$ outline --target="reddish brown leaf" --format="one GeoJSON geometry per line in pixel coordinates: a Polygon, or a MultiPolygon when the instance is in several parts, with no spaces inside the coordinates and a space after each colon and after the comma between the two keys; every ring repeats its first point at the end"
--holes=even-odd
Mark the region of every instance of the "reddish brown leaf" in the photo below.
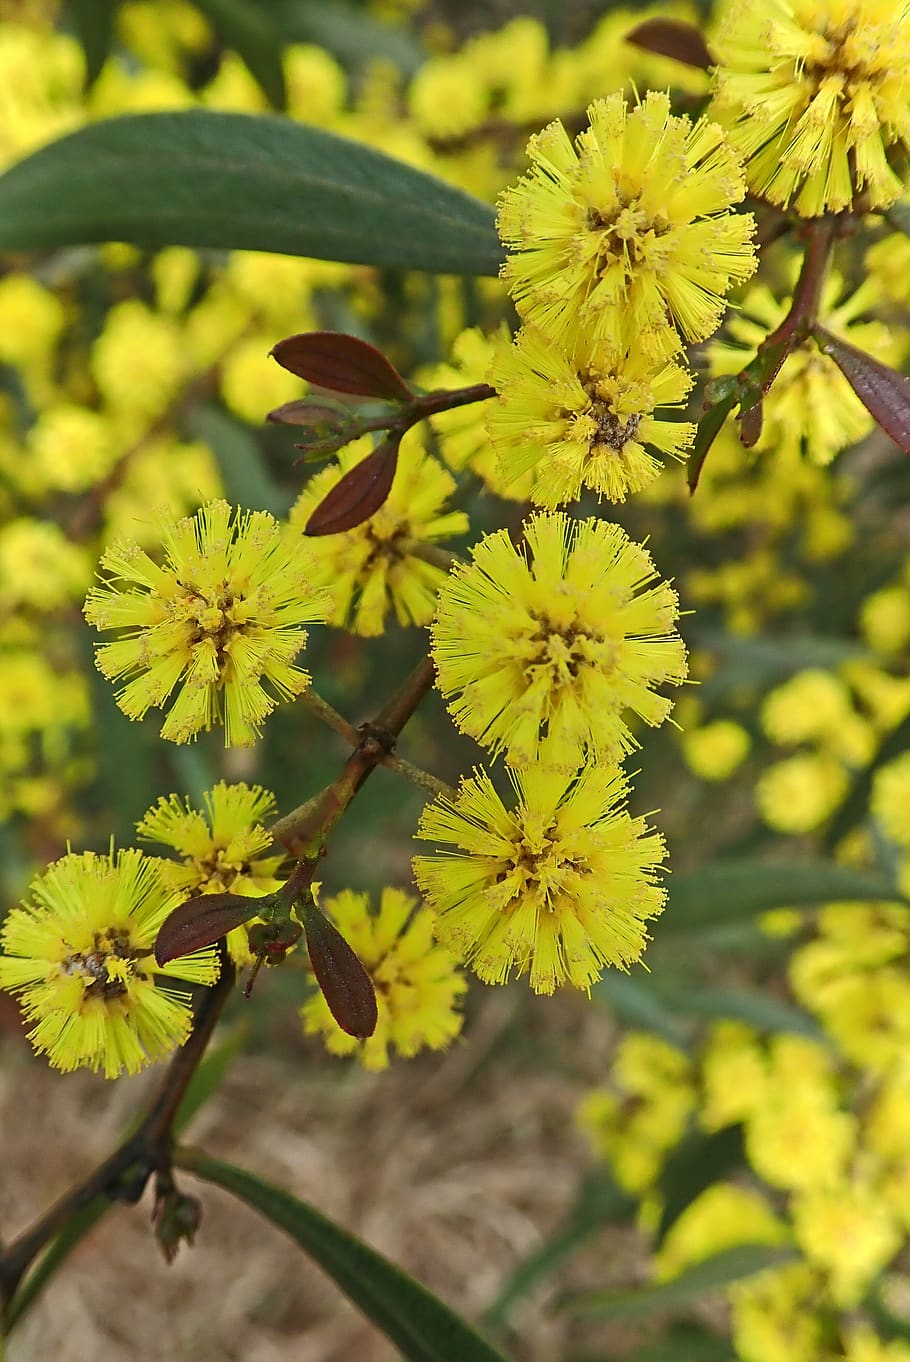
{"type": "Polygon", "coordinates": [[[346,1034],[363,1039],[373,1034],[378,1020],[378,1008],[372,979],[355,953],[341,934],[311,902],[300,904],[309,956],[316,979],[334,1019],[346,1034]]]}
{"type": "Polygon", "coordinates": [[[264,898],[245,897],[227,892],[196,896],[186,901],[170,913],[159,930],[155,945],[155,959],[161,967],[174,959],[215,943],[232,930],[258,915],[264,898]]]}
{"type": "Polygon", "coordinates": [[[672,58],[693,67],[707,69],[714,64],[714,59],[700,30],[694,25],[683,21],[666,18],[652,18],[641,23],[625,35],[625,40],[645,51],[672,58]]]}
{"type": "Polygon", "coordinates": [[[351,335],[328,331],[317,331],[294,335],[277,343],[270,353],[280,365],[301,378],[332,391],[384,399],[398,403],[412,401],[413,394],[401,376],[387,358],[375,347],[351,335]]]}
{"type": "Polygon", "coordinates": [[[390,493],[397,466],[399,440],[395,438],[384,442],[346,473],[315,508],[306,525],[304,533],[309,536],[319,536],[344,532],[364,523],[381,508],[390,493]]]}
{"type": "Polygon", "coordinates": [[[820,326],[813,329],[813,334],[822,352],[830,356],[844,375],[854,392],[878,424],[903,452],[910,453],[910,378],[900,373],[830,333],[820,326]]]}

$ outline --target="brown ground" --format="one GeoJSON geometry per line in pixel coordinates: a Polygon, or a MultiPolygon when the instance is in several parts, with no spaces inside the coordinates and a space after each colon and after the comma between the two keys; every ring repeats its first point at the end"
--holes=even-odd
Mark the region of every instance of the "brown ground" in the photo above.
{"type": "MultiPolygon", "coordinates": [[[[391,1257],[468,1316],[477,1318],[515,1267],[564,1216],[589,1157],[571,1119],[576,1097],[605,1067],[612,1027],[602,1011],[580,997],[534,1000],[516,991],[483,990],[467,1038],[445,1055],[393,1066],[386,1075],[368,1075],[343,1062],[317,1059],[315,1044],[287,1030],[282,1058],[263,1053],[238,1058],[222,1090],[197,1117],[189,1141],[265,1176],[311,1202],[391,1257]]],[[[148,1198],[137,1208],[117,1207],[85,1242],[11,1341],[9,1362],[84,1362],[91,1357],[117,1362],[388,1362],[397,1354],[283,1235],[226,1194],[186,1178],[182,1185],[202,1194],[206,1216],[196,1245],[166,1267],[150,1235],[148,1198]]],[[[61,1076],[31,1059],[19,1036],[7,1034],[0,1047],[0,1223],[8,1239],[108,1151],[158,1075],[109,1084],[88,1074],[61,1076]]],[[[553,1285],[547,1284],[515,1312],[516,1335],[506,1345],[521,1362],[552,1362],[572,1347],[591,1343],[553,1309],[553,1285]]],[[[616,1259],[600,1246],[574,1271],[574,1283],[599,1284],[617,1273],[616,1259]]],[[[628,1282],[635,1259],[623,1251],[619,1272],[628,1282]]]]}

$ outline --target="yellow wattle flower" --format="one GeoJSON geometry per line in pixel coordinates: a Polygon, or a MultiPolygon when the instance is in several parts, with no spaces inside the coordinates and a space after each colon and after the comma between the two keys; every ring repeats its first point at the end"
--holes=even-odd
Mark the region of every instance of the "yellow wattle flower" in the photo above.
{"type": "Polygon", "coordinates": [[[189,992],[155,985],[154,974],[198,984],[212,984],[218,973],[217,954],[211,949],[194,952],[159,968],[151,955],[160,924],[180,900],[160,879],[156,863],[136,850],[111,851],[108,855],[68,854],[49,867],[32,885],[30,900],[10,912],[0,933],[0,986],[18,995],[30,1028],[29,1039],[54,1067],[67,1071],[82,1067],[102,1070],[106,1078],[136,1072],[184,1042],[192,1025],[189,992]]]}
{"type": "Polygon", "coordinates": [[[313,585],[311,560],[303,540],[287,538],[267,512],[235,512],[225,501],[213,501],[193,516],[164,526],[165,564],[159,567],[136,543],[120,539],[105,551],[100,562],[109,577],[86,597],[85,618],[99,630],[119,630],[118,640],[97,646],[96,665],[109,680],[127,679],[116,700],[128,717],[139,720],[151,707],[165,708],[176,691],[160,733],[162,737],[183,744],[223,720],[226,746],[248,746],[259,736],[263,721],[279,701],[292,698],[307,687],[310,677],[293,662],[306,640],[305,624],[325,620],[330,604],[326,591],[313,585]]]}
{"type": "Polygon", "coordinates": [[[746,192],[741,165],[718,124],[671,115],[669,96],[652,91],[630,112],[621,93],[594,102],[588,109],[590,124],[573,143],[560,122],[551,123],[528,143],[532,170],[501,196],[497,226],[509,254],[503,273],[520,315],[569,352],[581,341],[623,351],[639,339],[655,354],[665,356],[686,341],[704,340],[719,325],[729,288],[753,274],[753,217],[731,211],[746,192]]]}
{"type": "Polygon", "coordinates": [[[665,850],[662,838],[626,811],[627,782],[619,768],[592,764],[568,775],[540,765],[508,773],[516,794],[515,807],[507,810],[484,770],[463,781],[454,799],[440,796],[421,815],[417,837],[436,844],[436,853],[414,857],[415,882],[437,914],[436,937],[488,983],[505,984],[512,973],[527,974],[533,991],[548,994],[564,983],[588,992],[607,966],[626,968],[640,958],[647,940],[647,922],[661,913],[666,895],[657,878],[665,850]]]}
{"type": "Polygon", "coordinates": [[[902,181],[887,159],[890,147],[906,155],[910,148],[910,3],[906,0],[763,0],[733,0],[713,46],[719,58],[711,113],[724,124],[729,140],[743,158],[750,189],[783,206],[792,205],[800,215],[809,217],[850,209],[862,190],[868,209],[889,207],[902,191],[902,181]]]}

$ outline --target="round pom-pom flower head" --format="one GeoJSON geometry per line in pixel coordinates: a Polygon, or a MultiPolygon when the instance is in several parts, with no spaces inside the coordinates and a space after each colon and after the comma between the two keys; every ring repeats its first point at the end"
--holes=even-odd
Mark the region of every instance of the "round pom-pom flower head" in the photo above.
{"type": "Polygon", "coordinates": [[[103,1071],[106,1078],[136,1072],[184,1042],[191,1025],[188,993],[155,986],[152,972],[199,984],[212,984],[218,973],[217,957],[211,949],[188,954],[159,969],[151,954],[159,927],[181,898],[163,885],[154,862],[133,849],[101,855],[90,852],[63,856],[32,884],[32,900],[10,911],[0,935],[0,986],[18,995],[31,1029],[28,1036],[37,1051],[47,1054],[51,1065],[66,1071],[82,1067],[103,1071]]]}
{"type": "Polygon", "coordinates": [[[120,631],[122,637],[97,649],[97,666],[109,680],[129,679],[116,698],[121,709],[132,719],[141,719],[150,707],[163,708],[177,690],[160,736],[182,744],[217,721],[224,721],[226,746],[248,746],[259,736],[261,725],[278,701],[291,698],[305,689],[311,678],[293,662],[307,638],[303,625],[326,619],[329,601],[325,591],[311,587],[310,562],[305,542],[283,537],[276,521],[267,512],[233,513],[225,501],[213,501],[195,515],[164,527],[165,564],[159,567],[136,543],[120,540],[106,550],[100,562],[109,579],[89,593],[85,607],[86,619],[98,629],[120,631]]]}
{"type": "Polygon", "coordinates": [[[305,1033],[322,1033],[328,1051],[342,1056],[359,1050],[364,1068],[380,1071],[388,1066],[390,1050],[408,1059],[424,1048],[441,1050],[459,1034],[463,1020],[457,1008],[467,985],[449,951],[433,941],[434,916],[429,909],[399,890],[390,887],[382,891],[377,910],[372,908],[367,895],[346,890],[326,902],[325,908],[369,974],[375,989],[379,1015],[374,1033],[362,1043],[338,1026],[321,991],[316,991],[300,1011],[305,1033]]]}
{"type": "Polygon", "coordinates": [[[910,3],[906,0],[767,0],[762,4],[736,0],[729,7],[714,47],[719,56],[713,112],[726,125],[728,138],[744,160],[749,186],[779,205],[793,204],[803,217],[850,209],[858,189],[865,191],[870,209],[888,207],[901,194],[901,180],[888,161],[887,148],[898,145],[905,156],[910,148],[910,3]]]}
{"type": "Polygon", "coordinates": [[[513,969],[529,975],[533,991],[548,994],[564,982],[588,991],[608,964],[624,968],[641,957],[647,937],[645,922],[661,913],[666,894],[655,878],[665,852],[662,838],[624,808],[627,786],[619,768],[591,764],[577,774],[563,774],[541,767],[509,773],[518,798],[514,810],[507,810],[485,772],[464,781],[454,799],[440,797],[423,811],[417,836],[453,848],[413,858],[414,878],[437,915],[436,936],[489,983],[505,983],[513,969]]]}
{"type": "MultiPolygon", "coordinates": [[[[306,540],[314,561],[314,580],[331,587],[333,604],[328,623],[366,637],[383,634],[391,610],[402,625],[426,624],[432,616],[436,592],[444,576],[443,570],[412,553],[413,541],[434,542],[466,531],[469,521],[463,512],[445,510],[445,502],[455,489],[454,478],[434,459],[426,454],[416,434],[409,431],[402,441],[395,480],[386,501],[373,516],[351,529],[306,540]]],[[[300,533],[321,501],[347,473],[372,452],[369,437],[363,437],[338,452],[337,463],[312,476],[288,516],[292,530],[300,533]]]]}
{"type": "MultiPolygon", "coordinates": [[[[186,899],[200,894],[228,892],[256,897],[271,893],[284,882],[274,875],[286,854],[282,851],[270,856],[265,854],[272,846],[273,839],[261,820],[275,814],[274,795],[260,787],[220,782],[203,795],[204,814],[175,794],[160,799],[137,824],[137,834],[141,840],[163,844],[175,850],[182,860],[157,859],[162,882],[186,899]]],[[[256,957],[250,948],[245,925],[227,932],[227,943],[231,957],[239,968],[250,965],[256,957]]]]}
{"type": "Polygon", "coordinates": [[[663,464],[649,451],[681,459],[694,438],[695,424],[655,415],[655,408],[681,405],[693,383],[691,376],[673,361],[656,361],[635,344],[626,354],[594,346],[587,355],[580,345],[573,360],[532,326],[521,330],[513,345],[499,350],[489,376],[499,395],[486,412],[486,426],[507,485],[533,468],[536,476],[529,495],[536,504],[552,507],[577,499],[585,486],[610,501],[619,502],[657,479],[663,464]]]}
{"type": "Polygon", "coordinates": [[[718,124],[672,116],[668,96],[651,91],[630,113],[621,93],[594,102],[588,110],[590,125],[573,144],[560,121],[550,124],[528,144],[532,170],[501,197],[498,230],[510,254],[503,271],[520,315],[570,352],[580,339],[623,351],[641,336],[661,355],[679,348],[679,331],[688,342],[704,339],[717,328],[728,289],[751,275],[756,264],[750,240],[755,226],[750,215],[730,211],[746,192],[741,166],[718,124]]]}
{"type": "Polygon", "coordinates": [[[577,521],[560,512],[534,514],[526,527],[526,552],[515,547],[504,529],[486,537],[473,550],[473,563],[456,566],[441,591],[431,637],[439,687],[459,728],[516,766],[537,761],[541,744],[547,738],[547,760],[573,770],[585,752],[600,760],[617,760],[637,745],[625,717],[630,711],[654,726],[668,718],[672,702],[653,691],[658,684],[683,682],[687,673],[685,645],[674,627],[679,612],[676,594],[667,583],[659,580],[650,555],[617,525],[593,519],[577,521]]]}

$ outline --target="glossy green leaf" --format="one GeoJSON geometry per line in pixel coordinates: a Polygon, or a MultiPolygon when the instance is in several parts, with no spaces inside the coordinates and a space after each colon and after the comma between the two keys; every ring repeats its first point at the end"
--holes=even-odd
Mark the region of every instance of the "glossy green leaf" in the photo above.
{"type": "Polygon", "coordinates": [[[195,0],[197,7],[205,14],[223,43],[239,55],[273,107],[278,110],[286,107],[286,90],[282,59],[282,38],[272,13],[272,7],[261,0],[195,0]]]}
{"type": "Polygon", "coordinates": [[[600,1318],[616,1321],[649,1318],[658,1313],[685,1310],[702,1303],[706,1294],[718,1291],[734,1282],[753,1275],[771,1266],[781,1265],[796,1258],[796,1250],[757,1244],[743,1244],[723,1251],[693,1266],[672,1280],[664,1283],[652,1283],[629,1290],[603,1290],[579,1294],[565,1300],[564,1307],[574,1313],[596,1315],[600,1318]]]}
{"type": "Polygon", "coordinates": [[[195,109],[185,111],[131,115],[90,124],[34,153],[0,175],[0,250],[30,251],[88,242],[124,241],[151,248],[178,243],[194,247],[260,250],[387,267],[457,274],[497,274],[502,255],[490,206],[444,182],[355,141],[271,115],[250,115],[195,109]]]}
{"type": "Polygon", "coordinates": [[[102,69],[111,50],[115,26],[116,14],[122,0],[69,0],[65,14],[70,18],[83,52],[85,64],[85,83],[87,88],[91,87],[102,69]]]}
{"type": "Polygon", "coordinates": [[[672,876],[668,882],[669,902],[656,930],[662,940],[670,936],[731,924],[780,907],[799,908],[840,901],[898,901],[901,897],[893,883],[883,875],[823,861],[771,861],[742,859],[709,863],[698,870],[672,876]]]}
{"type": "Polygon", "coordinates": [[[393,1343],[409,1362],[503,1362],[503,1357],[450,1308],[395,1265],[309,1205],[241,1169],[195,1150],[179,1149],[175,1160],[178,1166],[225,1189],[255,1209],[290,1236],[393,1343]]]}

